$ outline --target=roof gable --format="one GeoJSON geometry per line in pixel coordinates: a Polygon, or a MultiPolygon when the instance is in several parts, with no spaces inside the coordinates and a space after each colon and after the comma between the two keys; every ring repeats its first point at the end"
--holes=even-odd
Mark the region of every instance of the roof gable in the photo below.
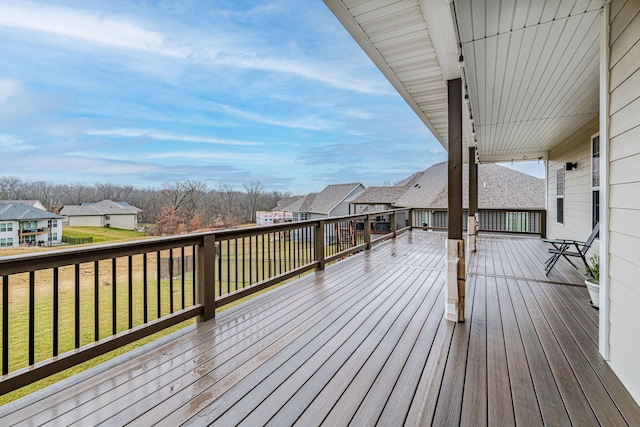
{"type": "Polygon", "coordinates": [[[141,210],[136,207],[132,206],[127,203],[119,203],[108,200],[104,200],[96,203],[84,203],[80,205],[65,205],[61,210],[61,214],[67,216],[85,216],[108,215],[137,215],[141,210]]]}
{"type": "Polygon", "coordinates": [[[22,203],[0,203],[0,220],[5,221],[9,221],[13,220],[17,221],[45,219],[61,219],[62,217],[47,211],[22,203]]]}

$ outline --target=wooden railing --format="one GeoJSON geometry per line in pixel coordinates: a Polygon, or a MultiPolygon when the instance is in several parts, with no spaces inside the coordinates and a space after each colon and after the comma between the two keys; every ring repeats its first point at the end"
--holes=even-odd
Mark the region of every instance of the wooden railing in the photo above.
{"type": "Polygon", "coordinates": [[[203,321],[213,318],[217,309],[274,285],[279,284],[363,250],[411,228],[410,210],[399,210],[274,225],[132,241],[33,253],[0,258],[2,373],[0,380],[1,395],[195,317],[203,321]],[[387,233],[372,235],[372,216],[387,215],[391,226],[387,233]]]}
{"type": "MultiPolygon", "coordinates": [[[[492,232],[511,233],[537,234],[546,237],[546,210],[522,210],[522,211],[498,209],[483,209],[478,212],[478,231],[492,232]]],[[[448,229],[448,216],[446,210],[436,210],[412,209],[413,222],[415,226],[427,229],[444,230],[448,229]]],[[[463,229],[467,229],[467,211],[463,211],[463,229]]]]}

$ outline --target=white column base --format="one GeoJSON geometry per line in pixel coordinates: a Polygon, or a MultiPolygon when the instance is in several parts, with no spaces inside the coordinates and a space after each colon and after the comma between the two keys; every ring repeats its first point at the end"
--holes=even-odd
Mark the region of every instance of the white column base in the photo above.
{"type": "Polygon", "coordinates": [[[445,288],[445,319],[454,322],[464,322],[465,277],[466,273],[465,266],[465,247],[464,240],[452,239],[447,239],[446,245],[445,288]]]}
{"type": "Polygon", "coordinates": [[[477,223],[475,215],[473,216],[469,216],[468,219],[467,232],[468,230],[468,248],[470,252],[476,252],[477,246],[476,247],[477,229],[477,223]]]}

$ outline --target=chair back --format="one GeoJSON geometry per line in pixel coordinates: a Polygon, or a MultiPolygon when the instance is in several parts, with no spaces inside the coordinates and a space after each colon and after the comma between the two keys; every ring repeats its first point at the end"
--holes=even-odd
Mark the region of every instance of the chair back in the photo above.
{"type": "Polygon", "coordinates": [[[598,236],[599,232],[599,223],[596,223],[589,237],[585,243],[585,245],[581,248],[581,252],[582,254],[586,254],[596,237],[598,236]]]}

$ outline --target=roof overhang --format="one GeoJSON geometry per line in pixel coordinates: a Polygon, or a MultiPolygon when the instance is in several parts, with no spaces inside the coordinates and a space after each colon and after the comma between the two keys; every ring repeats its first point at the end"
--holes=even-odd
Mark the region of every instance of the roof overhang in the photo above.
{"type": "Polygon", "coordinates": [[[541,2],[536,0],[509,2],[494,0],[473,1],[469,0],[407,0],[392,2],[353,0],[324,0],[330,9],[444,147],[448,148],[447,80],[462,77],[468,101],[463,106],[463,142],[466,147],[477,142],[479,160],[485,162],[546,159],[548,151],[598,114],[600,13],[603,0],[541,2]],[[462,54],[464,66],[458,60],[462,54]]]}

